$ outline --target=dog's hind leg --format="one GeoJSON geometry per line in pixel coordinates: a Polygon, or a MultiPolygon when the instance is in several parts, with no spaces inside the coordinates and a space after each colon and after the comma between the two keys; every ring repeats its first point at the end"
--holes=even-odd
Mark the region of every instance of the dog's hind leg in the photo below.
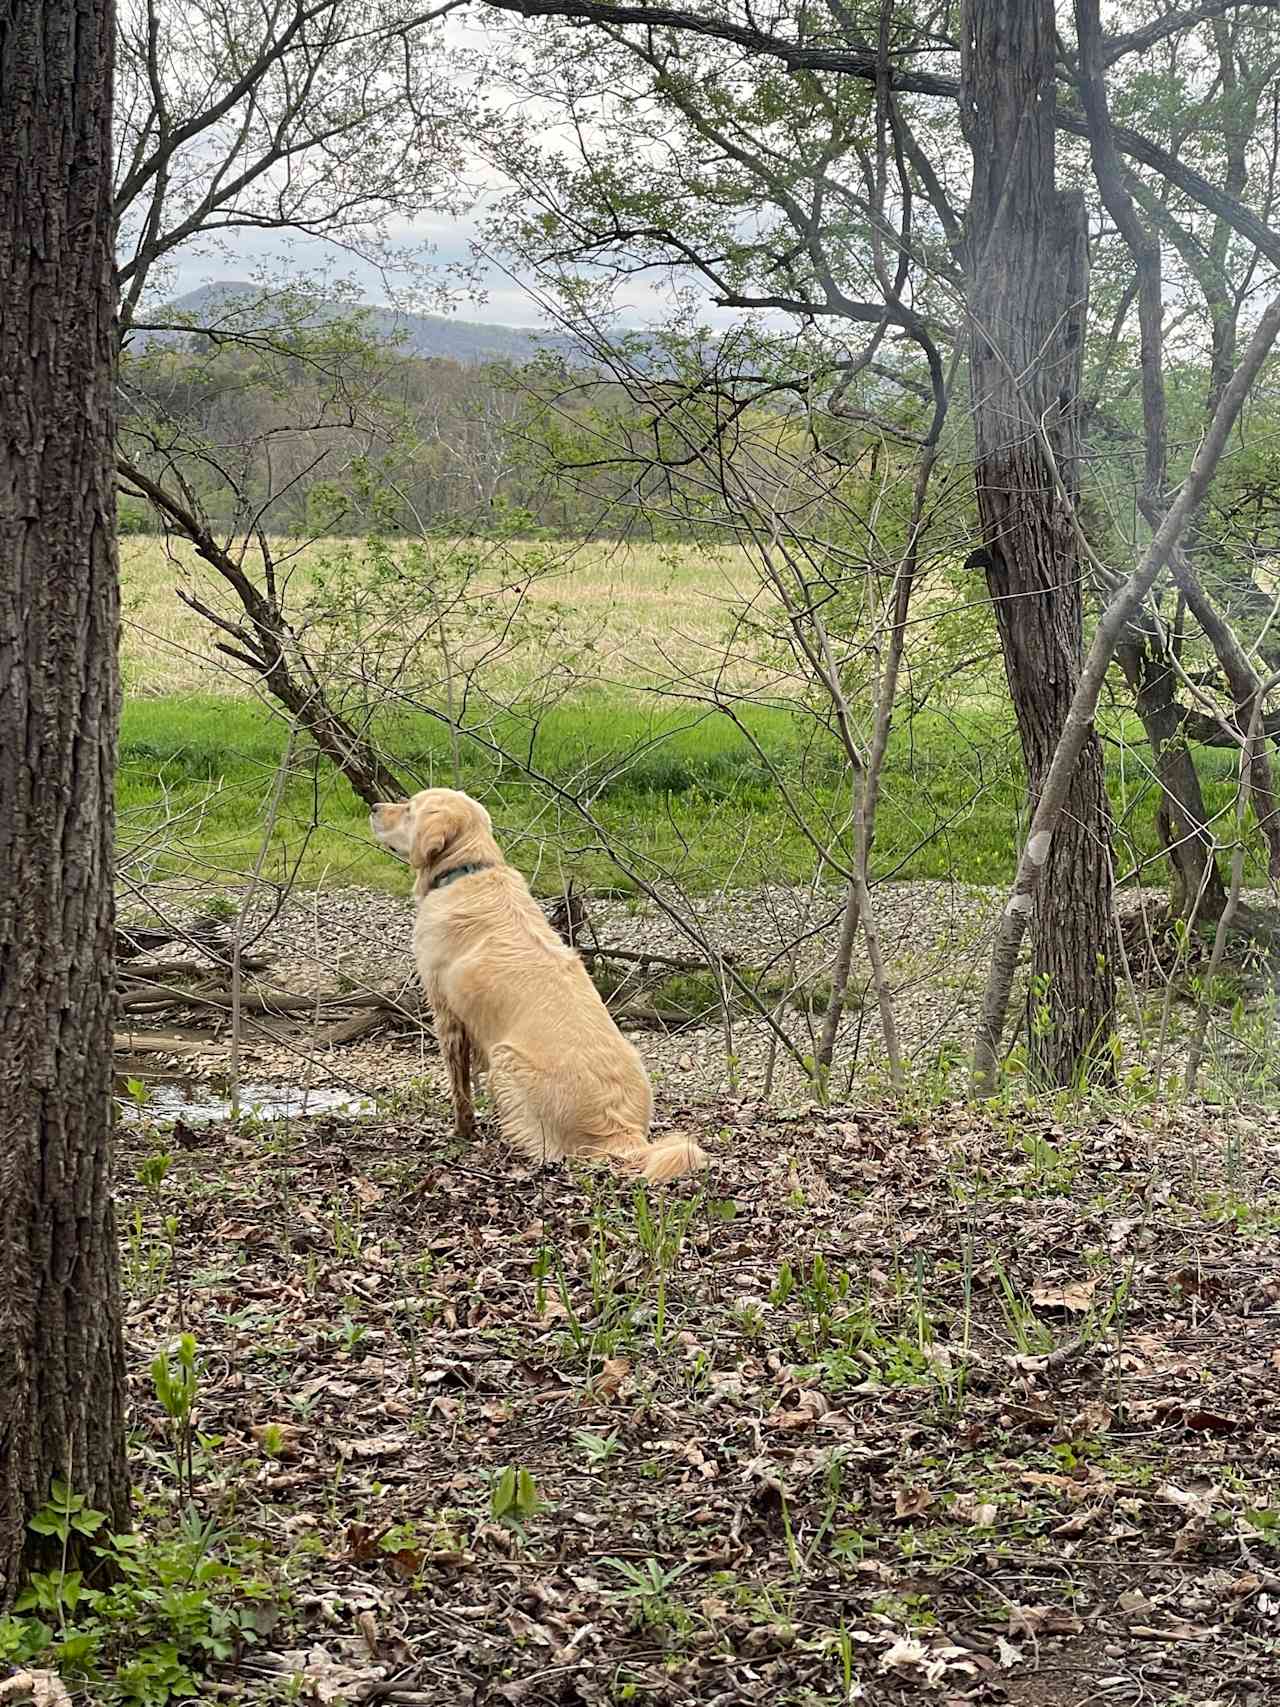
{"type": "Polygon", "coordinates": [[[463,1025],[451,1008],[441,999],[432,999],[431,1004],[437,1041],[449,1078],[456,1132],[460,1137],[471,1138],[475,1136],[475,1117],[471,1075],[472,1053],[471,1041],[463,1025]]]}

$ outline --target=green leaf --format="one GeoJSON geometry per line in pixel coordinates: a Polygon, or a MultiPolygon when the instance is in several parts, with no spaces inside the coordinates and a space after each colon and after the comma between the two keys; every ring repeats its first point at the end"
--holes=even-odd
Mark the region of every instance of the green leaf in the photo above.
{"type": "Polygon", "coordinates": [[[521,1469],[518,1478],[517,1507],[521,1514],[530,1515],[536,1512],[540,1504],[534,1477],[528,1469],[521,1469]]]}
{"type": "Polygon", "coordinates": [[[93,1655],[99,1643],[98,1633],[94,1631],[81,1631],[68,1636],[65,1640],[57,1644],[55,1652],[60,1663],[70,1667],[83,1667],[93,1655]]]}
{"type": "Polygon", "coordinates": [[[495,1483],[491,1497],[491,1513],[495,1519],[501,1519],[509,1513],[516,1500],[517,1486],[516,1472],[512,1466],[503,1470],[495,1483]]]}

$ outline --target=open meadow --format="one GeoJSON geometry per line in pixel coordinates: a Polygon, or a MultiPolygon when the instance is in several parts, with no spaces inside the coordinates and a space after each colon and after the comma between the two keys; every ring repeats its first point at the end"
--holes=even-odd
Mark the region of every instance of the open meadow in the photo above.
{"type": "MultiPolygon", "coordinates": [[[[649,683],[665,674],[664,660],[672,658],[690,665],[715,657],[728,629],[727,614],[756,592],[756,575],[740,547],[598,541],[536,542],[448,539],[432,543],[430,558],[443,579],[461,558],[479,566],[489,586],[528,576],[530,603],[535,607],[566,607],[568,644],[598,647],[595,670],[623,686],[649,683]]],[[[188,542],[134,534],[120,540],[125,629],[124,666],[129,692],[146,697],[211,692],[219,665],[210,655],[208,622],[174,597],[174,588],[198,584],[220,610],[233,608],[188,542]]],[[[291,601],[304,605],[329,567],[345,553],[360,554],[360,541],[323,538],[309,542],[271,541],[288,578],[291,601]]],[[[244,693],[243,680],[224,671],[218,692],[244,693]]],[[[261,574],[261,559],[250,555],[246,566],[257,579],[261,574]]]]}
{"type": "MultiPolygon", "coordinates": [[[[850,781],[838,744],[778,646],[776,605],[739,549],[609,543],[513,545],[462,541],[442,544],[432,560],[453,590],[452,622],[473,638],[457,741],[440,718],[447,687],[434,667],[417,701],[399,690],[416,654],[406,643],[403,673],[373,712],[361,713],[408,782],[458,784],[489,799],[515,859],[543,894],[558,893],[569,877],[601,890],[634,889],[634,881],[585,829],[573,801],[586,801],[609,836],[648,875],[668,874],[697,893],[815,876],[815,846],[783,801],[780,776],[818,839],[847,847],[850,781]],[[517,612],[496,644],[486,611],[502,600],[517,612]],[[717,684],[748,732],[708,702],[717,684]],[[509,638],[521,621],[530,629],[522,643],[509,638]],[[552,786],[531,787],[530,771],[552,786]]],[[[125,702],[119,794],[124,841],[148,876],[184,874],[216,888],[255,863],[286,742],[284,722],[245,670],[217,653],[212,626],[176,598],[174,587],[196,592],[219,614],[235,615],[231,599],[188,548],[134,536],[122,540],[125,702]]],[[[871,868],[876,881],[947,878],[963,884],[997,884],[1011,877],[1026,794],[1021,758],[998,659],[980,609],[943,591],[922,599],[908,651],[929,691],[894,730],[871,868]],[[964,646],[953,665],[934,625],[959,610],[964,646]]],[[[405,892],[404,873],[369,844],[363,805],[302,740],[294,748],[267,850],[267,872],[312,886],[364,885],[405,892]]],[[[1107,720],[1108,784],[1130,881],[1156,853],[1153,786],[1137,721],[1117,713],[1107,720]]],[[[335,584],[334,564],[355,556],[351,542],[322,540],[296,552],[278,545],[290,606],[319,632],[334,629],[334,679],[341,685],[356,649],[316,587],[335,584]]],[[[1211,749],[1199,759],[1210,809],[1226,816],[1234,794],[1232,755],[1211,749]]],[[[388,639],[400,611],[366,620],[376,640],[388,639]]],[[[419,656],[436,646],[430,622],[421,624],[419,656]]],[[[344,581],[344,613],[357,602],[344,581]]]]}

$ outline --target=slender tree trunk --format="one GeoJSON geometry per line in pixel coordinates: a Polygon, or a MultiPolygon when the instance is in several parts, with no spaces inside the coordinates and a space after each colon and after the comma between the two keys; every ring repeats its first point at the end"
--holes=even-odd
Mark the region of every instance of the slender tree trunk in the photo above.
{"type": "MultiPolygon", "coordinates": [[[[1226,618],[1206,594],[1186,554],[1177,553],[1172,563],[1175,582],[1218,657],[1235,703],[1235,722],[1242,738],[1252,724],[1254,709],[1262,690],[1262,681],[1226,618]]],[[[1268,847],[1268,871],[1273,882],[1280,881],[1280,814],[1270,762],[1263,740],[1249,743],[1248,785],[1258,827],[1268,847]]]]}
{"type": "Polygon", "coordinates": [[[1097,624],[1066,722],[1020,857],[1015,880],[999,920],[975,1042],[972,1081],[974,1092],[985,1096],[994,1088],[1019,947],[1043,875],[1049,866],[1053,843],[1063,827],[1072,779],[1094,731],[1094,717],[1106,672],[1115,650],[1158,577],[1178,549],[1185,530],[1205,497],[1230,435],[1280,332],[1280,300],[1277,296],[1262,313],[1239,366],[1227,385],[1186,477],[1136,570],[1111,598],[1097,624]]]}
{"type": "Polygon", "coordinates": [[[30,1555],[27,1521],[60,1476],[122,1528],[127,1520],[123,1365],[116,1244],[111,1199],[114,777],[118,712],[118,592],[114,534],[113,273],[111,79],[114,18],[111,0],[8,0],[0,13],[0,1607],[8,1605],[30,1555]]]}
{"type": "MultiPolygon", "coordinates": [[[[970,365],[976,451],[977,497],[986,569],[1035,810],[1079,677],[1082,659],[1082,589],[1076,541],[1069,516],[1055,496],[1050,451],[1069,494],[1078,487],[1077,401],[1087,288],[1085,211],[1082,196],[1059,193],[1055,183],[1055,32],[1052,0],[965,0],[960,110],[973,157],[973,187],[967,234],[971,325],[970,365]]],[[[1109,813],[1099,744],[1091,732],[1071,778],[1066,811],[1035,898],[1033,973],[1052,1024],[1036,1038],[1032,1070],[1041,1083],[1070,1084],[1090,1058],[1104,1064],[1114,1011],[1109,813]]]]}
{"type": "Polygon", "coordinates": [[[1176,696],[1174,672],[1157,636],[1139,620],[1118,648],[1117,657],[1129,685],[1150,746],[1161,797],[1158,812],[1173,875],[1172,912],[1176,918],[1216,921],[1227,903],[1227,893],[1217,863],[1198,774],[1183,733],[1181,709],[1176,696]]]}
{"type": "MultiPolygon", "coordinates": [[[[1138,296],[1144,429],[1144,473],[1140,503],[1153,528],[1159,527],[1167,507],[1168,412],[1164,381],[1164,306],[1162,247],[1156,231],[1142,221],[1115,147],[1107,101],[1100,0],[1076,0],[1081,96],[1087,116],[1095,176],[1106,207],[1129,248],[1135,267],[1138,296]]],[[[1157,814],[1174,872],[1174,912],[1179,917],[1219,918],[1228,901],[1216,861],[1198,776],[1184,737],[1176,696],[1173,645],[1159,624],[1138,617],[1117,653],[1147,734],[1162,792],[1157,814]]]]}

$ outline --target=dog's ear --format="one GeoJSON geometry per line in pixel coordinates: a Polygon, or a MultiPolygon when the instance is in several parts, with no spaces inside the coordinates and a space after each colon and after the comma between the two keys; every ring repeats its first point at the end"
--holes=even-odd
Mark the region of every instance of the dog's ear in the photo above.
{"type": "Polygon", "coordinates": [[[438,805],[415,813],[409,864],[421,869],[435,861],[466,828],[463,813],[454,805],[438,805]]]}

